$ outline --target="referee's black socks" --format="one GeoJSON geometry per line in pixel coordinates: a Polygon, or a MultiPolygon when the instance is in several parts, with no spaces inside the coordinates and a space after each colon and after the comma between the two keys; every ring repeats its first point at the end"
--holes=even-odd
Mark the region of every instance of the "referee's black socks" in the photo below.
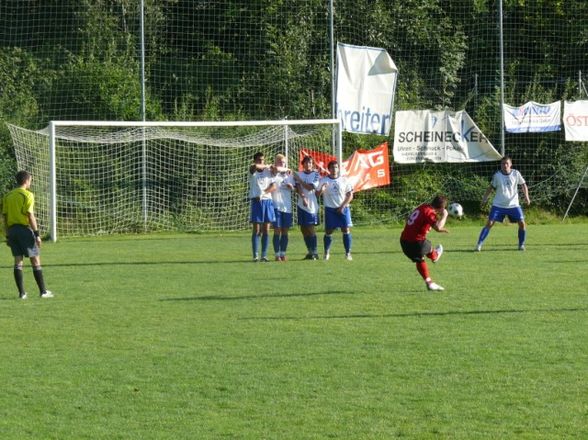
{"type": "Polygon", "coordinates": [[[39,288],[41,294],[42,293],[46,291],[43,274],[41,266],[35,266],[37,267],[33,267],[33,272],[35,280],[39,288]]]}
{"type": "Polygon", "coordinates": [[[14,265],[14,277],[17,288],[21,296],[25,294],[24,284],[23,277],[23,273],[22,266],[18,265],[14,265]]]}

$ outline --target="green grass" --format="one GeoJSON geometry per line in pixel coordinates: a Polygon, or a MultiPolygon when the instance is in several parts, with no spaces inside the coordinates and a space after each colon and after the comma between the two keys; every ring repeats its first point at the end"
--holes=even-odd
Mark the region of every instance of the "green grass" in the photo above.
{"type": "Polygon", "coordinates": [[[330,262],[296,260],[304,255],[300,233],[293,230],[288,263],[251,264],[249,234],[129,236],[63,240],[43,247],[43,265],[48,286],[57,294],[53,300],[38,299],[29,267],[25,273],[30,298],[23,302],[16,299],[8,248],[0,272],[0,377],[0,439],[369,439],[408,438],[427,439],[588,438],[588,294],[586,274],[588,267],[588,225],[530,225],[527,252],[516,251],[516,226],[495,225],[481,254],[471,252],[481,226],[451,223],[451,234],[429,234],[435,244],[441,241],[447,250],[438,264],[429,266],[434,280],[448,289],[441,293],[428,293],[414,267],[399,251],[399,229],[354,229],[354,262],[344,262],[340,235],[335,240],[330,262]]]}

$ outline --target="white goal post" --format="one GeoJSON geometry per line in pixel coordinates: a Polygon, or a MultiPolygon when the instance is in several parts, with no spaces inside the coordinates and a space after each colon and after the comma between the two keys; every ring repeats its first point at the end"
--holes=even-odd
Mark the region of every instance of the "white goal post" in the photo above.
{"type": "Polygon", "coordinates": [[[30,171],[33,175],[33,191],[36,197],[36,211],[42,230],[56,242],[58,235],[80,236],[131,232],[170,231],[219,231],[242,230],[248,227],[249,207],[248,196],[248,167],[255,152],[262,151],[270,163],[276,153],[286,154],[291,168],[296,169],[302,149],[326,152],[342,159],[342,143],[340,121],[336,119],[312,120],[172,122],[110,121],[51,121],[46,129],[34,131],[8,124],[14,145],[18,168],[30,171]]]}

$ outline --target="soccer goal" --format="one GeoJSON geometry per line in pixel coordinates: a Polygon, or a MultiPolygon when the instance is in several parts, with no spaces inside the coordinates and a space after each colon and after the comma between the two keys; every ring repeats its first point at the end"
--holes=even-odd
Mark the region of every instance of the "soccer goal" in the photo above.
{"type": "Polygon", "coordinates": [[[249,217],[248,188],[248,168],[255,152],[262,151],[270,164],[276,153],[286,154],[291,168],[296,169],[303,148],[332,154],[342,159],[340,122],[335,119],[318,120],[203,122],[128,122],[96,121],[52,121],[46,129],[35,131],[7,124],[14,144],[18,168],[30,171],[33,175],[33,189],[36,197],[36,213],[44,230],[55,241],[59,235],[74,236],[135,232],[168,231],[220,231],[241,230],[248,227],[249,217]]]}

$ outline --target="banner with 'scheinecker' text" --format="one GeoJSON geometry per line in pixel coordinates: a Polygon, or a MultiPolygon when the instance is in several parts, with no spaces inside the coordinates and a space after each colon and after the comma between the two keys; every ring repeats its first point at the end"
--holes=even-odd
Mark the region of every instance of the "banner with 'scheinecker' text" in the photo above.
{"type": "MultiPolygon", "coordinates": [[[[375,187],[384,186],[390,184],[390,173],[388,149],[388,143],[385,142],[370,150],[357,150],[345,161],[341,162],[341,174],[345,176],[350,180],[355,192],[375,187]]],[[[322,175],[327,175],[328,171],[327,167],[329,162],[338,158],[326,153],[301,148],[299,162],[306,156],[312,157],[315,163],[317,170],[322,175]]],[[[298,169],[301,171],[302,167],[298,169]]]]}
{"type": "Polygon", "coordinates": [[[561,130],[561,102],[557,101],[549,104],[542,104],[530,101],[519,107],[513,107],[504,103],[503,109],[504,123],[506,131],[512,133],[552,132],[561,130]]]}
{"type": "Polygon", "coordinates": [[[388,135],[391,128],[393,104],[398,71],[392,59],[385,49],[357,46],[338,43],[337,49],[336,113],[344,131],[362,134],[373,134],[388,135]]]}
{"type": "Polygon", "coordinates": [[[409,111],[398,111],[395,115],[395,129],[393,151],[393,160],[398,163],[421,163],[426,162],[445,163],[479,162],[500,160],[501,156],[473,121],[466,111],[453,112],[449,111],[411,110],[409,111]]]}
{"type": "Polygon", "coordinates": [[[565,141],[588,141],[588,100],[580,100],[575,102],[565,101],[564,110],[563,122],[565,130],[565,141]]]}

